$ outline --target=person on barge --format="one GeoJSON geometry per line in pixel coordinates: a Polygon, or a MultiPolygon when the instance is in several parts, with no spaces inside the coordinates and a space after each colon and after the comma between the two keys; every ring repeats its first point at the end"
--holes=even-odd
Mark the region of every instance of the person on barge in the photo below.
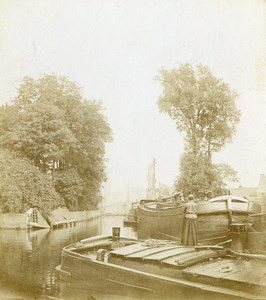
{"type": "Polygon", "coordinates": [[[182,239],[181,241],[183,245],[190,246],[196,245],[198,244],[198,240],[197,219],[197,204],[195,203],[193,194],[190,194],[188,198],[188,203],[187,201],[184,205],[184,217],[182,231],[182,239]]]}

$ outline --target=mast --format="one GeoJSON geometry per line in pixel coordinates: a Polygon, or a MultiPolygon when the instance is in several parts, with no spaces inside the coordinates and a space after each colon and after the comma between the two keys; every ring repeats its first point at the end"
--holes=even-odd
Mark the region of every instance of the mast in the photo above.
{"type": "Polygon", "coordinates": [[[147,182],[148,180],[147,195],[147,199],[155,200],[156,198],[156,185],[155,170],[155,166],[156,162],[154,158],[150,165],[148,171],[147,182]]]}

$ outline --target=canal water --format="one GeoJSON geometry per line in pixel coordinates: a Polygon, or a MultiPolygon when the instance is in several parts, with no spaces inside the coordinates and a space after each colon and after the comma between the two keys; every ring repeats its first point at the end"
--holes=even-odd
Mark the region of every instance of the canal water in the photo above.
{"type": "Polygon", "coordinates": [[[73,288],[69,288],[59,280],[55,271],[55,267],[60,264],[60,257],[62,248],[67,245],[74,243],[84,238],[100,234],[112,235],[112,227],[121,227],[121,235],[129,237],[136,237],[136,232],[130,227],[123,227],[123,217],[119,216],[106,216],[87,222],[78,222],[76,226],[52,230],[44,229],[34,231],[18,230],[0,230],[0,299],[18,300],[27,299],[78,299],[86,300],[95,299],[118,299],[117,297],[113,298],[109,295],[97,295],[92,292],[84,291],[78,284],[73,288]]]}

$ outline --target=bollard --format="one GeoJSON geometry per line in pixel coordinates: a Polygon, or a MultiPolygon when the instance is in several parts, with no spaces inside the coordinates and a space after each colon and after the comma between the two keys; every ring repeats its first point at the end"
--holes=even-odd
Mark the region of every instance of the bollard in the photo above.
{"type": "Polygon", "coordinates": [[[100,261],[104,262],[105,260],[105,256],[108,251],[107,249],[98,249],[97,254],[96,260],[99,261],[100,261]]]}
{"type": "Polygon", "coordinates": [[[240,223],[231,223],[231,225],[229,227],[229,235],[232,240],[231,245],[231,249],[232,251],[240,253],[240,252],[244,252],[245,239],[246,237],[245,225],[240,223]]]}

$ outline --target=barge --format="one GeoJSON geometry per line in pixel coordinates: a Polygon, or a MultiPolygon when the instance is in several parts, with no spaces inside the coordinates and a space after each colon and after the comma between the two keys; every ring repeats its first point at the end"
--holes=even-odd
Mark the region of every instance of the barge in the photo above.
{"type": "Polygon", "coordinates": [[[222,245],[210,245],[184,246],[175,241],[150,239],[146,240],[140,240],[120,237],[118,233],[111,236],[97,236],[88,238],[63,248],[61,258],[61,264],[55,268],[63,280],[78,280],[83,289],[103,291],[107,293],[127,296],[138,295],[143,299],[183,299],[187,298],[192,299],[237,299],[266,299],[266,255],[246,253],[242,252],[241,243],[241,237],[244,230],[244,226],[236,224],[232,226],[233,248],[226,248],[222,245]]]}

